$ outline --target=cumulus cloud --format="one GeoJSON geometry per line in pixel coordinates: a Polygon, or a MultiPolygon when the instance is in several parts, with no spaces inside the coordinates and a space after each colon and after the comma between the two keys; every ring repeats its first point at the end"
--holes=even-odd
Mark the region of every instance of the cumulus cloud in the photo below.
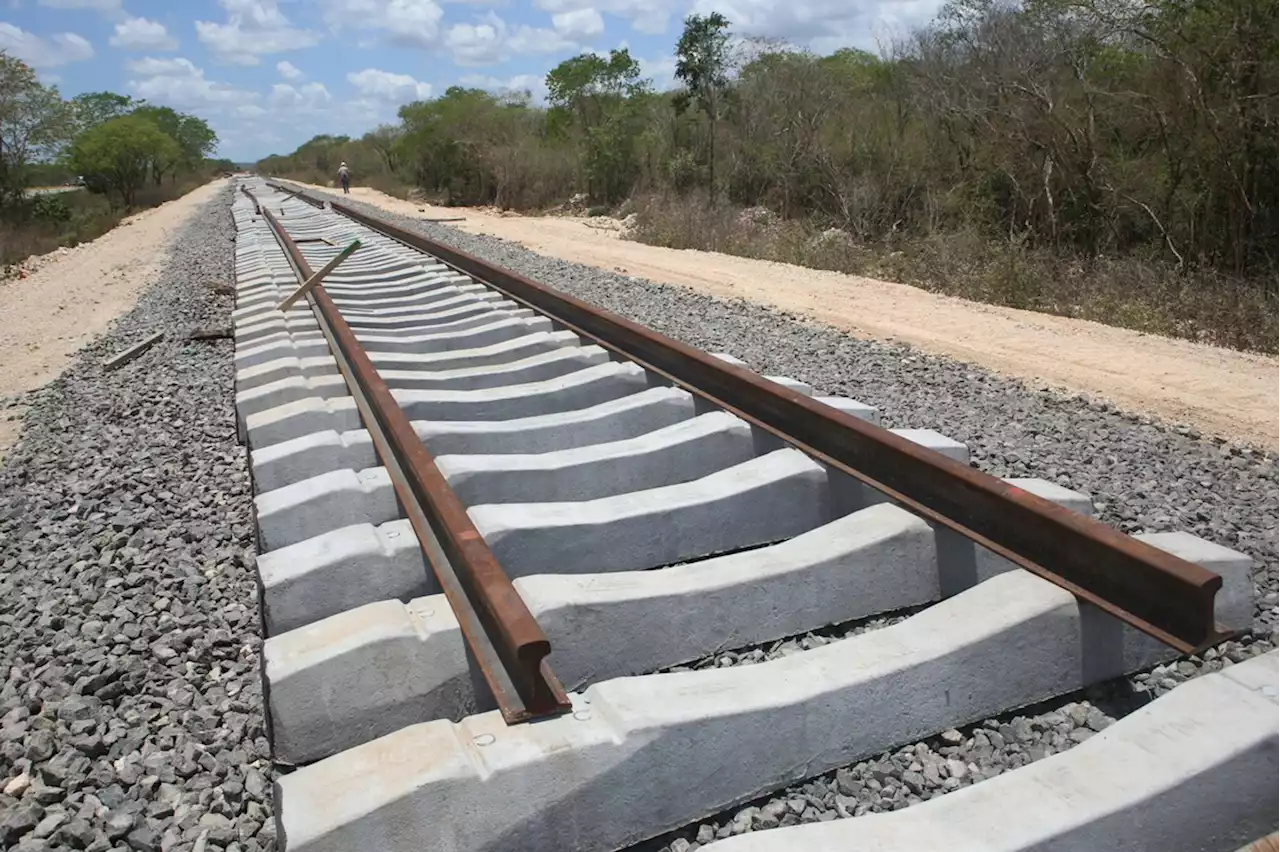
{"type": "Polygon", "coordinates": [[[258,98],[257,93],[239,89],[228,84],[206,79],[203,70],[184,57],[168,58],[146,57],[128,62],[126,68],[135,77],[129,80],[128,87],[134,94],[151,102],[179,109],[200,113],[252,102],[258,98]]]}
{"type": "Polygon", "coordinates": [[[325,7],[325,21],[335,33],[354,30],[379,32],[390,43],[406,46],[428,48],[438,44],[443,11],[435,0],[322,0],[325,7]]]}
{"type": "Polygon", "coordinates": [[[545,75],[537,74],[521,74],[506,78],[498,78],[490,75],[470,74],[459,77],[459,83],[468,87],[482,89],[496,95],[512,94],[528,92],[533,103],[538,104],[545,103],[547,94],[545,75]]]}
{"type": "Polygon", "coordinates": [[[641,75],[651,80],[656,91],[666,91],[676,86],[675,79],[676,58],[671,55],[663,55],[655,58],[638,58],[637,61],[640,67],[641,75]]]}
{"type": "MultiPolygon", "coordinates": [[[[556,29],[538,28],[522,25],[512,28],[496,14],[489,12],[474,23],[461,23],[453,25],[445,34],[444,47],[450,52],[455,63],[464,66],[477,66],[497,64],[506,60],[513,55],[549,53],[580,47],[578,39],[556,29]]],[[[589,16],[569,18],[564,24],[581,29],[591,29],[589,16]]]]}
{"type": "Polygon", "coordinates": [[[459,64],[468,65],[479,65],[499,62],[504,57],[507,35],[505,23],[495,15],[489,15],[486,19],[473,23],[459,23],[451,27],[445,35],[444,44],[459,64]]]}
{"type": "Polygon", "coordinates": [[[740,35],[781,38],[825,53],[846,45],[874,51],[880,43],[927,23],[942,6],[941,0],[862,0],[858,3],[847,0],[795,0],[781,4],[774,0],[694,0],[691,11],[702,15],[716,10],[732,21],[734,32],[740,35]]]}
{"type": "Polygon", "coordinates": [[[259,64],[262,55],[306,48],[318,44],[319,36],[315,32],[297,27],[280,11],[277,0],[218,0],[227,13],[227,23],[196,21],[195,26],[198,39],[213,51],[220,60],[233,64],[251,66],[259,64]]]}
{"type": "Polygon", "coordinates": [[[557,33],[567,38],[577,40],[584,40],[600,35],[604,29],[603,19],[597,10],[589,7],[555,14],[552,17],[553,25],[557,33]]]}
{"type": "Polygon", "coordinates": [[[675,0],[533,0],[536,7],[555,16],[566,14],[592,12],[598,17],[604,12],[628,21],[633,29],[646,34],[660,34],[666,31],[676,5],[675,0]]]}
{"type": "Polygon", "coordinates": [[[368,68],[361,71],[347,74],[347,79],[358,90],[362,97],[374,101],[401,104],[429,98],[432,92],[432,85],[419,81],[408,75],[394,73],[372,68],[368,68]]]}
{"type": "Polygon", "coordinates": [[[145,57],[140,59],[130,60],[126,64],[127,71],[135,75],[148,77],[163,76],[182,76],[203,75],[202,71],[189,60],[183,57],[167,58],[145,57]]]}
{"type": "Polygon", "coordinates": [[[274,83],[268,98],[268,103],[275,107],[288,109],[297,112],[314,112],[327,108],[332,101],[332,96],[324,85],[318,82],[309,82],[296,87],[286,83],[274,83]]]}
{"type": "Polygon", "coordinates": [[[146,50],[170,51],[178,49],[178,41],[170,35],[163,24],[143,17],[127,19],[115,25],[114,32],[108,41],[112,46],[129,50],[146,50]]]}
{"type": "Polygon", "coordinates": [[[287,61],[281,61],[277,63],[276,68],[281,77],[288,81],[293,82],[301,80],[304,76],[303,72],[291,63],[287,61]]]}
{"type": "Polygon", "coordinates": [[[6,22],[0,22],[0,49],[6,51],[34,68],[41,69],[56,67],[90,59],[96,54],[90,42],[78,34],[67,32],[58,33],[46,38],[26,31],[6,22]]]}

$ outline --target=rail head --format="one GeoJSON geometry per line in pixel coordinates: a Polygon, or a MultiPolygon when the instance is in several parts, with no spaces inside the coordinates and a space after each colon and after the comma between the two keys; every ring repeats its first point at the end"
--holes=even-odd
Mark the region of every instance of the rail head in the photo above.
{"type": "MultiPolygon", "coordinates": [[[[1216,625],[1213,601],[1222,584],[1221,576],[1124,534],[1096,519],[1074,512],[880,428],[569,295],[338,202],[329,202],[330,209],[421,252],[429,253],[455,269],[548,316],[578,334],[666,378],[888,496],[935,525],[954,532],[1061,587],[1183,653],[1195,653],[1231,635],[1216,625]]],[[[316,207],[325,203],[287,185],[271,184],[316,207]]]]}
{"type": "MultiPolygon", "coordinates": [[[[425,555],[457,617],[465,639],[505,719],[509,724],[569,712],[571,703],[549,664],[550,642],[490,550],[385,383],[321,283],[306,294],[366,426],[425,555]]],[[[254,201],[303,282],[314,273],[281,222],[242,185],[241,189],[254,201]]]]}

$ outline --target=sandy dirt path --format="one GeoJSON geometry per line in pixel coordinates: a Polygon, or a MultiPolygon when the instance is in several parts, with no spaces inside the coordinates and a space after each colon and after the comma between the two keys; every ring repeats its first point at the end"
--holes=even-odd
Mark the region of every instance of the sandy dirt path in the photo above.
{"type": "Polygon", "coordinates": [[[1168,422],[1190,424],[1204,433],[1275,449],[1280,438],[1277,359],[1149,335],[1096,323],[971,302],[879,280],[706,252],[660,248],[620,239],[617,231],[599,227],[609,220],[501,215],[492,210],[436,207],[397,199],[367,188],[352,187],[352,197],[396,213],[425,218],[466,217],[449,225],[468,232],[492,235],[547,255],[726,298],[737,297],[798,313],[863,338],[900,341],[929,352],[970,362],[1009,376],[1104,399],[1129,411],[1153,414],[1168,422]]]}
{"type": "MultiPolygon", "coordinates": [[[[96,240],[33,259],[35,270],[25,278],[0,278],[0,399],[36,388],[59,376],[75,352],[105,330],[115,318],[131,309],[144,289],[155,281],[168,257],[168,247],[173,236],[200,206],[213,198],[226,182],[219,180],[199,188],[182,197],[130,217],[96,240]]],[[[20,425],[17,408],[0,408],[0,459],[17,438],[20,425]]]]}

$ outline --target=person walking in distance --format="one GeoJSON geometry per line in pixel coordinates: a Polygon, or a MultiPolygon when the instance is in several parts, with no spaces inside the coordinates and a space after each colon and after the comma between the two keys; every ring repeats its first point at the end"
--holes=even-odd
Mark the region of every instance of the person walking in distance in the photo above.
{"type": "Polygon", "coordinates": [[[349,194],[350,174],[346,163],[342,162],[338,171],[339,179],[344,192],[344,194],[349,194]]]}

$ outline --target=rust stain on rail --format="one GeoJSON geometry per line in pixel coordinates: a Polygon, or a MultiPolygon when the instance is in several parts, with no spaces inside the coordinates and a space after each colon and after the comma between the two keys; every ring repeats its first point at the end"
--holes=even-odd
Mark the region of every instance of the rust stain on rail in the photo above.
{"type": "MultiPolygon", "coordinates": [[[[1222,584],[1221,576],[1129,536],[1093,518],[1069,510],[880,428],[602,309],[446,245],[431,240],[334,201],[330,208],[387,236],[433,256],[603,346],[667,378],[881,492],[932,523],[951,530],[1063,588],[1183,653],[1194,653],[1227,637],[1214,620],[1214,599],[1222,584]]],[[[316,207],[324,203],[288,186],[277,187],[316,207]]]]}
{"type": "MultiPolygon", "coordinates": [[[[351,368],[343,375],[357,399],[363,393],[389,446],[377,448],[387,470],[403,470],[403,478],[392,476],[398,497],[456,615],[465,638],[508,724],[566,712],[571,708],[568,698],[547,661],[551,644],[471,520],[385,383],[321,283],[308,292],[315,310],[327,322],[340,353],[351,368]],[[503,672],[495,667],[495,654],[503,672]]],[[[311,268],[286,230],[265,206],[257,205],[303,279],[311,277],[311,268]]],[[[241,188],[257,204],[251,191],[241,188]]]]}

